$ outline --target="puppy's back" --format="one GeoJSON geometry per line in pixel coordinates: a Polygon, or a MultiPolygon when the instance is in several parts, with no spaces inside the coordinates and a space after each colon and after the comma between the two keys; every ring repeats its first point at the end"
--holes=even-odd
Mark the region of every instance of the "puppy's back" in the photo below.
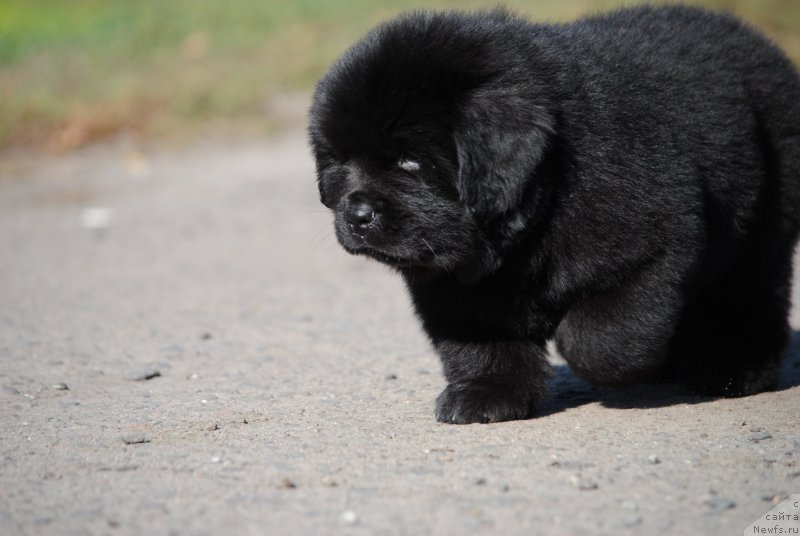
{"type": "Polygon", "coordinates": [[[781,50],[760,33],[734,17],[687,6],[643,7],[580,20],[560,28],[557,45],[574,63],[579,96],[576,110],[585,114],[587,108],[600,129],[610,133],[608,143],[634,138],[653,141],[638,158],[647,158],[654,145],[673,147],[669,160],[650,161],[656,167],[673,171],[677,181],[682,174],[698,170],[705,179],[705,193],[727,207],[740,207],[740,213],[727,214],[724,226],[745,227],[756,218],[756,212],[777,212],[771,229],[789,241],[796,239],[800,220],[800,78],[794,66],[781,50]]]}

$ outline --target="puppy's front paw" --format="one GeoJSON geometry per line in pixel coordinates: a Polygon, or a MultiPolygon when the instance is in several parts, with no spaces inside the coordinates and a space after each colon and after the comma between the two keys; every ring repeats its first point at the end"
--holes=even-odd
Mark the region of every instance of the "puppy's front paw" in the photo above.
{"type": "Polygon", "coordinates": [[[436,406],[436,417],[438,421],[455,424],[484,423],[524,419],[532,417],[536,396],[528,389],[521,389],[515,382],[497,378],[473,378],[452,383],[438,396],[436,406]]]}

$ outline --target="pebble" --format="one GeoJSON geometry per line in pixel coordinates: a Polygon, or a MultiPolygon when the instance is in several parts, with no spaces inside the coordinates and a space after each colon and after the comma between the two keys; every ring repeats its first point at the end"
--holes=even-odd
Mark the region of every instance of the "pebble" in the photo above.
{"type": "Polygon", "coordinates": [[[53,384],[52,387],[53,389],[58,390],[65,391],[70,390],[67,384],[62,382],[61,383],[53,384]]]}
{"type": "Polygon", "coordinates": [[[209,340],[212,338],[212,334],[208,332],[204,332],[201,336],[201,340],[209,340]]]}
{"type": "Polygon", "coordinates": [[[661,462],[660,458],[656,455],[652,454],[647,457],[648,462],[651,464],[660,464],[661,462]]]}
{"type": "Polygon", "coordinates": [[[704,504],[710,507],[707,515],[719,513],[736,507],[736,503],[728,498],[712,496],[704,500],[704,504]]]}
{"type": "Polygon", "coordinates": [[[150,441],[145,435],[138,433],[130,433],[122,436],[122,440],[126,445],[150,443],[150,441]]]}
{"type": "Polygon", "coordinates": [[[598,484],[594,481],[588,478],[583,477],[579,475],[573,475],[570,479],[578,488],[580,490],[585,490],[585,491],[598,489],[598,484]]]}
{"type": "Polygon", "coordinates": [[[626,527],[632,527],[640,525],[643,521],[643,517],[638,514],[634,514],[627,517],[623,520],[623,525],[626,527]]]}
{"type": "Polygon", "coordinates": [[[768,493],[761,496],[761,501],[769,502],[773,504],[778,504],[783,501],[786,496],[785,492],[776,492],[772,493],[768,493]]]}
{"type": "Polygon", "coordinates": [[[114,212],[111,208],[105,207],[89,207],[84,209],[81,213],[80,219],[82,227],[86,229],[100,230],[108,228],[111,224],[114,212]]]}
{"type": "Polygon", "coordinates": [[[487,484],[487,480],[484,478],[480,478],[475,481],[475,485],[479,486],[483,486],[487,484]]]}
{"type": "Polygon", "coordinates": [[[340,517],[342,522],[348,524],[354,524],[358,522],[358,516],[355,512],[350,510],[347,510],[342,513],[340,517]]]}
{"type": "Polygon", "coordinates": [[[387,380],[397,380],[398,378],[396,374],[388,374],[390,375],[386,375],[385,378],[387,380]]]}
{"type": "Polygon", "coordinates": [[[555,460],[550,463],[549,466],[555,468],[560,468],[576,470],[580,470],[589,467],[594,467],[596,464],[578,461],[570,460],[558,461],[560,460],[555,460]]]}
{"type": "Polygon", "coordinates": [[[98,468],[98,471],[105,472],[121,472],[134,471],[138,469],[140,465],[134,464],[127,464],[129,465],[109,466],[105,466],[98,468]]]}
{"type": "Polygon", "coordinates": [[[752,442],[758,442],[772,438],[772,434],[766,431],[762,431],[754,434],[749,437],[748,440],[752,442]]]}
{"type": "Polygon", "coordinates": [[[219,423],[214,423],[207,428],[208,431],[215,431],[220,429],[220,427],[219,423]]]}
{"type": "Polygon", "coordinates": [[[285,477],[282,481],[280,487],[283,489],[295,489],[298,487],[297,486],[292,480],[287,477],[285,477]]]}
{"type": "Polygon", "coordinates": [[[161,376],[161,372],[156,369],[148,369],[132,375],[131,379],[134,381],[145,381],[153,379],[161,376]]]}

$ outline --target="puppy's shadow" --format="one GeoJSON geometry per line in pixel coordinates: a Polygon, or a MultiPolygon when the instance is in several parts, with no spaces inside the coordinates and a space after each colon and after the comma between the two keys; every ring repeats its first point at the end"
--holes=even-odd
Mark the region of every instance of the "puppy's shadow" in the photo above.
{"type": "MultiPolygon", "coordinates": [[[[554,373],[550,386],[551,396],[541,407],[536,416],[545,416],[599,401],[603,406],[618,409],[652,408],[683,404],[695,404],[711,401],[716,398],[689,394],[682,391],[680,386],[672,384],[642,384],[622,389],[595,387],[577,377],[562,360],[553,365],[554,373]]],[[[800,331],[793,333],[792,341],[786,351],[776,391],[781,391],[800,385],[800,331]]]]}

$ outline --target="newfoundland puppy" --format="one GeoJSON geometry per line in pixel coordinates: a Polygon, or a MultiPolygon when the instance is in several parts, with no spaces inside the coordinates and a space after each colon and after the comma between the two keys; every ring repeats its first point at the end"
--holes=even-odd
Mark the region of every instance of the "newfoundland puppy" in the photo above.
{"type": "Polygon", "coordinates": [[[436,400],[436,419],[450,423],[496,422],[531,417],[546,392],[550,371],[545,346],[551,338],[574,372],[594,384],[620,386],[643,381],[681,382],[694,392],[715,396],[745,396],[774,387],[789,334],[787,319],[793,249],[800,226],[800,78],[788,58],[767,39],[735,18],[688,7],[639,7],[562,25],[534,24],[505,12],[413,12],[376,27],[337,61],[316,87],[309,128],[322,203],[333,211],[337,239],[347,251],[386,263],[403,276],[424,329],[440,356],[448,385],[436,400]]]}

